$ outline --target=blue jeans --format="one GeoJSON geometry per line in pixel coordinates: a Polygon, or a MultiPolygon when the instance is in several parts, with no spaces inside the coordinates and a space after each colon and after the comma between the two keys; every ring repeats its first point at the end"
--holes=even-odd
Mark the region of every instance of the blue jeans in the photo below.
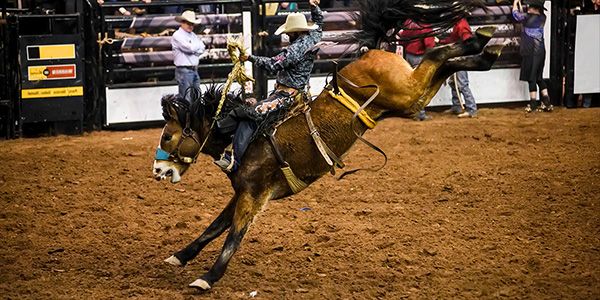
{"type": "MultiPolygon", "coordinates": [[[[423,58],[423,55],[417,55],[409,53],[405,53],[405,60],[412,66],[410,67],[416,68],[421,62],[423,58]]],[[[418,113],[417,119],[424,120],[426,117],[426,113],[424,109],[418,113]]]]}
{"type": "Polygon", "coordinates": [[[200,86],[200,78],[196,70],[186,68],[176,67],[175,74],[175,78],[178,84],[178,88],[179,96],[183,99],[185,99],[191,103],[192,100],[190,96],[192,92],[187,90],[191,87],[196,88],[199,92],[200,86]]]}
{"type": "Polygon", "coordinates": [[[461,108],[458,96],[457,89],[463,96],[464,103],[465,109],[468,113],[472,115],[477,113],[477,106],[475,100],[471,91],[469,87],[469,82],[468,75],[467,71],[459,71],[449,77],[449,85],[451,89],[452,95],[452,110],[456,112],[460,112],[461,108]],[[455,85],[455,74],[456,76],[458,86],[455,85]]]}

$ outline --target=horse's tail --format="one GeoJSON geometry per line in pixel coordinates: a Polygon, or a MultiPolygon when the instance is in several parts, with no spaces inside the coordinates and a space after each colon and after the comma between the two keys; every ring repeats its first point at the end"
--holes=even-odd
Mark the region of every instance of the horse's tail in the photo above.
{"type": "Polygon", "coordinates": [[[426,34],[412,36],[408,40],[412,40],[428,36],[434,35],[447,30],[462,18],[468,16],[471,11],[477,8],[485,9],[485,3],[481,0],[360,0],[360,14],[358,18],[362,26],[361,30],[354,34],[350,39],[361,46],[365,46],[369,48],[377,48],[380,42],[385,41],[390,42],[396,40],[396,35],[404,26],[405,22],[409,19],[420,24],[426,24],[431,27],[432,31],[426,34]]]}

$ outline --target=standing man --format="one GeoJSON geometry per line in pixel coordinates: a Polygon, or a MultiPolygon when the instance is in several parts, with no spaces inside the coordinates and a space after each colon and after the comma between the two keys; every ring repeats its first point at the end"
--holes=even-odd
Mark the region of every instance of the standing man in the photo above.
{"type": "Polygon", "coordinates": [[[200,90],[200,79],[197,70],[200,55],[205,51],[205,45],[194,32],[194,25],[199,24],[200,20],[196,19],[195,12],[187,10],[182,15],[175,18],[181,24],[179,29],[172,36],[171,42],[175,67],[176,65],[175,78],[179,87],[179,95],[182,99],[186,99],[191,102],[189,88],[200,90]]]}
{"type": "MultiPolygon", "coordinates": [[[[469,86],[468,71],[459,71],[450,76],[449,85],[451,89],[452,97],[452,106],[450,111],[455,114],[460,118],[472,118],[477,116],[477,106],[474,98],[469,86]],[[463,101],[458,101],[461,93],[464,98],[464,112],[461,103],[463,101]]],[[[465,18],[463,18],[456,23],[453,27],[450,36],[440,41],[442,44],[446,44],[460,42],[464,42],[473,36],[471,29],[465,18]]]]}
{"type": "MultiPolygon", "coordinates": [[[[426,50],[435,47],[435,42],[433,37],[428,36],[421,38],[412,40],[402,46],[404,46],[405,60],[415,69],[421,62],[426,50]]],[[[408,19],[404,24],[404,28],[399,34],[399,38],[406,40],[412,38],[410,37],[424,35],[433,31],[429,26],[419,24],[410,19],[408,19]]],[[[424,109],[417,114],[417,116],[413,119],[423,121],[431,119],[426,113],[424,109]]]]}

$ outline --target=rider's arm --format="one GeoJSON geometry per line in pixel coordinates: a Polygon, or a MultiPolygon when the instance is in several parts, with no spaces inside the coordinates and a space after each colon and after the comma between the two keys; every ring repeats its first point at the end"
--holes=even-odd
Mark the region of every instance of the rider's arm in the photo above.
{"type": "Polygon", "coordinates": [[[309,32],[309,36],[315,41],[315,43],[320,41],[322,37],[322,28],[324,23],[324,19],[322,10],[317,6],[312,6],[311,4],[311,19],[315,24],[319,26],[318,28],[309,32]]]}
{"type": "Polygon", "coordinates": [[[275,73],[279,71],[284,69],[283,63],[286,59],[287,53],[289,51],[285,50],[284,51],[277,55],[278,56],[270,57],[256,56],[252,55],[248,57],[248,61],[252,62],[255,65],[262,68],[271,73],[275,73]]]}

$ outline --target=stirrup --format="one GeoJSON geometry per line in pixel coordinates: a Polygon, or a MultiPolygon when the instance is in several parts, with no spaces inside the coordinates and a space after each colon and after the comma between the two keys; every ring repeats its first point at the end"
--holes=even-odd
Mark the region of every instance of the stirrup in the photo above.
{"type": "Polygon", "coordinates": [[[214,162],[217,166],[221,168],[224,172],[228,173],[232,172],[235,162],[234,152],[232,146],[233,145],[229,145],[224,151],[221,155],[220,159],[214,162]]]}

